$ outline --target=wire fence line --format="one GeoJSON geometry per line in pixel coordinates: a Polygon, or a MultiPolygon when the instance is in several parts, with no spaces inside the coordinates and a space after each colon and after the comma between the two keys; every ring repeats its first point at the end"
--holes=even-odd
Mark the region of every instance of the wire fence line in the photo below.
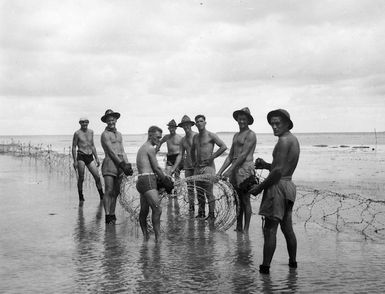
{"type": "MultiPolygon", "coordinates": [[[[314,223],[328,230],[339,232],[348,232],[352,230],[360,234],[367,239],[385,239],[385,200],[372,199],[356,194],[345,194],[302,186],[297,186],[297,197],[293,212],[297,219],[303,221],[305,226],[310,223],[314,223]]],[[[216,217],[213,227],[218,230],[227,230],[234,224],[238,213],[236,203],[238,196],[230,183],[214,176],[199,175],[175,180],[174,194],[168,195],[162,191],[161,199],[174,197],[179,204],[180,214],[189,216],[188,190],[193,188],[196,194],[198,188],[194,183],[200,181],[213,183],[213,190],[215,205],[215,213],[216,217]]],[[[43,146],[42,144],[35,146],[13,142],[9,144],[0,144],[0,153],[9,154],[18,157],[27,157],[35,160],[45,166],[49,172],[60,174],[63,180],[76,181],[76,173],[72,165],[73,161],[70,147],[63,149],[63,153],[53,151],[51,145],[43,146]]],[[[119,202],[133,221],[138,221],[140,206],[140,196],[136,189],[136,175],[129,177],[123,177],[119,198],[119,202]]],[[[91,185],[94,179],[87,172],[85,182],[91,185]]],[[[261,195],[251,198],[254,203],[260,201],[261,195]]],[[[263,179],[262,174],[257,174],[258,178],[263,179]]]]}

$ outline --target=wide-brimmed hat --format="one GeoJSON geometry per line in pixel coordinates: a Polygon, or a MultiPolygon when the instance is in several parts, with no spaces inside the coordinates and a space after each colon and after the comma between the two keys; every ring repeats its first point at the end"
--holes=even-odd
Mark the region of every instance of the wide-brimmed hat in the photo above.
{"type": "Polygon", "coordinates": [[[178,125],[178,127],[182,127],[185,124],[190,124],[191,126],[195,125],[195,122],[191,121],[192,120],[188,117],[190,116],[184,115],[182,118],[181,122],[178,125]]]}
{"type": "Polygon", "coordinates": [[[252,125],[254,121],[254,120],[251,114],[250,115],[250,111],[248,107],[245,107],[240,110],[235,111],[233,114],[233,118],[237,121],[238,119],[238,115],[241,114],[245,114],[247,117],[248,121],[248,125],[252,125]]]}
{"type": "Polygon", "coordinates": [[[177,127],[177,125],[174,119],[172,119],[167,125],[167,126],[172,127],[177,127]]]}
{"type": "Polygon", "coordinates": [[[120,113],[116,112],[112,111],[114,110],[108,109],[107,109],[104,116],[101,117],[101,120],[102,122],[106,122],[106,120],[108,116],[112,116],[116,118],[117,119],[119,119],[120,115],[120,113]]]}
{"type": "Polygon", "coordinates": [[[289,122],[289,130],[293,128],[293,123],[290,118],[290,114],[286,110],[282,109],[275,109],[277,110],[270,111],[267,115],[267,120],[270,125],[271,118],[274,116],[278,116],[281,117],[285,119],[289,122]]]}

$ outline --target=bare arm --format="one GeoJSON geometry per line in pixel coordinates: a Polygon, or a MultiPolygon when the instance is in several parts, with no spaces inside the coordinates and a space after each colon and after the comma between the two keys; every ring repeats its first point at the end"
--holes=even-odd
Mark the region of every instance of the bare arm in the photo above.
{"type": "Polygon", "coordinates": [[[150,148],[147,152],[150,163],[153,171],[157,174],[160,179],[163,179],[165,176],[161,168],[159,167],[158,162],[156,158],[156,153],[154,148],[150,148]]]}
{"type": "Polygon", "coordinates": [[[177,157],[175,162],[170,171],[171,176],[179,166],[181,162],[185,152],[185,148],[183,146],[182,142],[180,142],[179,149],[179,153],[177,157]]]}
{"type": "Polygon", "coordinates": [[[91,145],[92,153],[96,161],[98,167],[100,164],[100,163],[97,153],[94,143],[93,135],[93,131],[92,130],[91,145]]]}
{"type": "Polygon", "coordinates": [[[196,147],[197,141],[196,143],[198,136],[197,138],[198,134],[195,134],[192,140],[191,153],[191,158],[193,166],[196,166],[197,159],[196,156],[196,147]]]}
{"type": "Polygon", "coordinates": [[[161,140],[157,146],[156,146],[155,150],[156,154],[160,149],[162,145],[166,142],[167,142],[167,141],[169,137],[169,135],[165,135],[161,140]]]}
{"type": "Polygon", "coordinates": [[[219,145],[219,149],[214,153],[210,156],[210,161],[212,161],[216,158],[220,156],[222,154],[227,150],[227,146],[226,145],[216,134],[212,133],[211,132],[211,137],[214,142],[218,147],[219,145]]]}
{"type": "Polygon", "coordinates": [[[223,175],[222,174],[230,165],[233,159],[234,149],[233,151],[234,140],[235,136],[234,135],[233,142],[233,143],[230,149],[229,155],[226,158],[222,166],[219,170],[217,174],[219,176],[223,175]]]}
{"type": "Polygon", "coordinates": [[[76,152],[77,154],[76,150],[78,142],[78,136],[76,131],[73,136],[72,147],[72,155],[74,163],[73,164],[75,169],[77,169],[77,157],[76,152]]]}

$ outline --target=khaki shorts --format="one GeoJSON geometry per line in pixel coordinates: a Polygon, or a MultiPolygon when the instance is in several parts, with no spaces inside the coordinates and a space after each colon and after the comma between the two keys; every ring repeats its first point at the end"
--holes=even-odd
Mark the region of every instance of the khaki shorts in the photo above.
{"type": "Polygon", "coordinates": [[[264,191],[259,211],[259,214],[268,218],[273,218],[281,221],[287,209],[288,205],[288,200],[294,203],[296,196],[296,186],[290,179],[286,179],[282,178],[277,184],[273,185],[266,189],[264,191]]]}
{"type": "MultiPolygon", "coordinates": [[[[123,170],[121,169],[117,166],[116,165],[110,157],[105,157],[103,161],[101,170],[103,176],[110,176],[117,177],[123,174],[123,170]]],[[[123,160],[123,156],[122,155],[118,155],[121,160],[123,160]]]]}

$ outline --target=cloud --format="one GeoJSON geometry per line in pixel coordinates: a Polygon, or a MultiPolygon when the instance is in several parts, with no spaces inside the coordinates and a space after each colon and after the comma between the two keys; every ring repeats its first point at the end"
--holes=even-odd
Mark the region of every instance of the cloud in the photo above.
{"type": "MultiPolygon", "coordinates": [[[[385,122],[376,112],[385,110],[381,98],[384,93],[385,62],[382,56],[385,46],[384,2],[380,1],[365,3],[361,1],[217,1],[41,1],[34,3],[27,1],[3,1],[1,5],[0,52],[0,102],[6,107],[23,114],[17,130],[27,133],[52,132],[72,132],[72,124],[82,114],[88,113],[96,122],[108,107],[121,112],[130,120],[121,120],[120,125],[129,132],[140,132],[151,124],[161,124],[173,117],[177,120],[187,113],[191,116],[201,113],[208,115],[208,125],[215,130],[237,129],[232,118],[233,110],[249,106],[256,119],[255,127],[257,131],[270,131],[265,121],[266,112],[274,108],[288,108],[300,121],[296,125],[299,131],[330,130],[354,126],[354,130],[364,130],[385,122]],[[355,114],[361,118],[364,113],[371,117],[366,124],[334,124],[333,118],[339,111],[343,121],[354,120],[355,114]],[[308,124],[304,114],[320,115],[326,118],[323,124],[308,124]],[[53,128],[49,122],[51,116],[63,118],[53,128]],[[353,115],[342,110],[345,106],[353,115]]],[[[4,127],[0,133],[12,133],[11,114],[3,113],[0,117],[4,127]]]]}

